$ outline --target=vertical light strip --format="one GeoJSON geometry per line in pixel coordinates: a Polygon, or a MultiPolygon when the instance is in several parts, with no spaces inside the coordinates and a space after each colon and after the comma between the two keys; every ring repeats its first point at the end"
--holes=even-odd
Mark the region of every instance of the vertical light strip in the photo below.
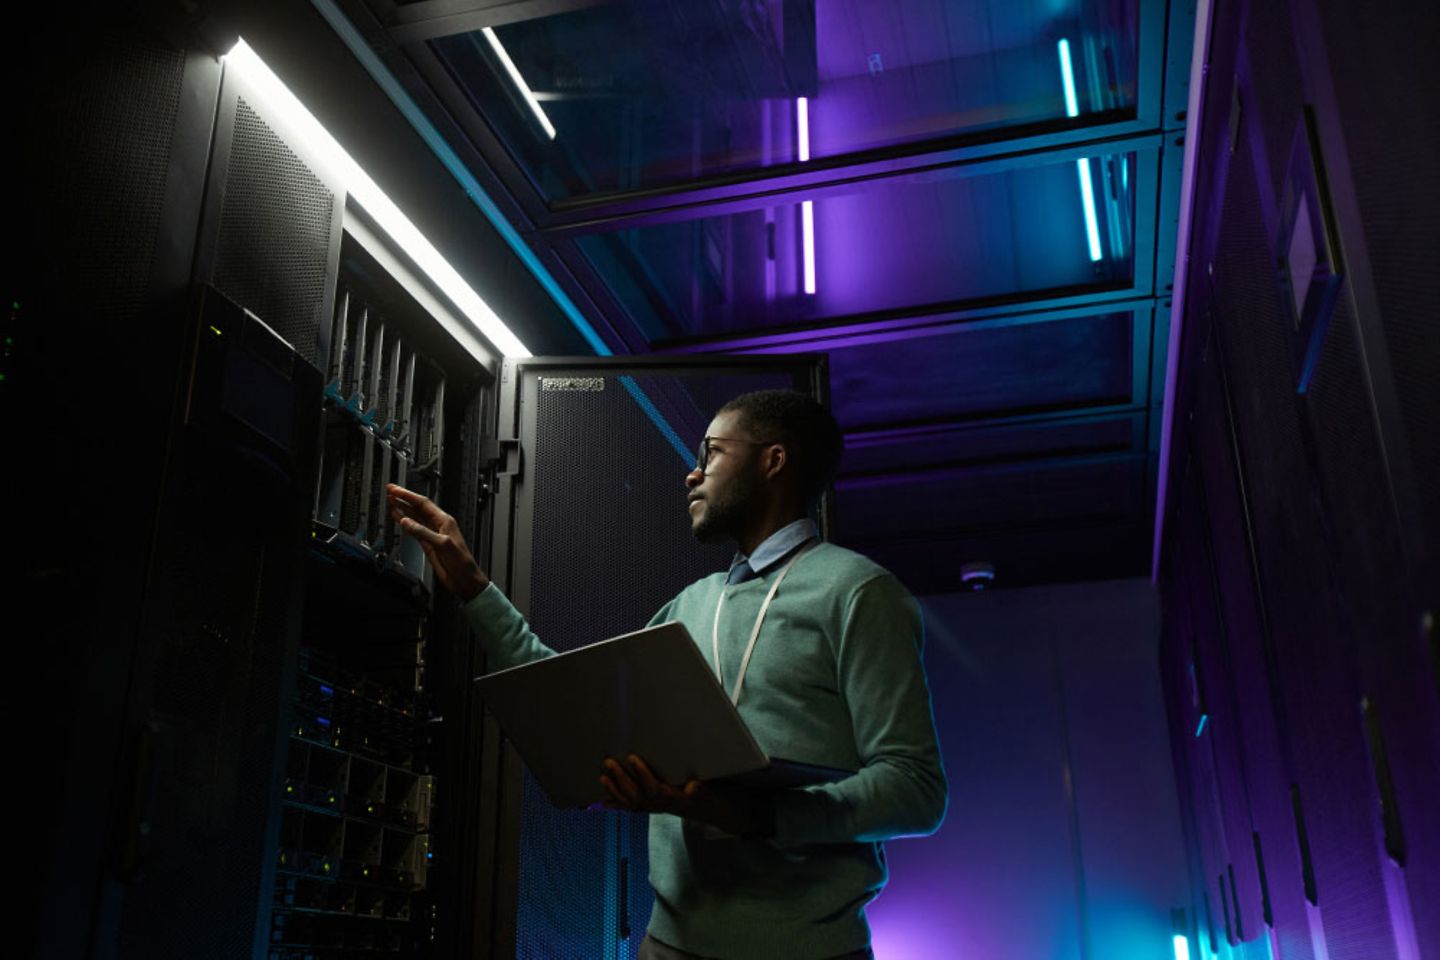
{"type": "Polygon", "coordinates": [[[1190,960],[1189,946],[1187,937],[1181,934],[1175,934],[1173,937],[1173,947],[1175,960],[1190,960]]]}
{"type": "MultiPolygon", "coordinates": [[[[1092,177],[1088,158],[1081,158],[1076,161],[1083,205],[1090,260],[1099,261],[1102,256],[1092,177]]],[[[1069,39],[1062,38],[1058,42],[1058,47],[1067,117],[1077,117],[1079,113],[1069,39]]]]}
{"type": "Polygon", "coordinates": [[[1090,164],[1089,158],[1079,158],[1076,162],[1080,185],[1090,259],[1097,262],[1102,258],[1102,254],[1090,164]]]}
{"type": "Polygon", "coordinates": [[[1079,113],[1073,71],[1069,40],[1063,38],[1058,41],[1058,47],[1062,73],[1067,117],[1077,117],[1079,113]]]}
{"type": "Polygon", "coordinates": [[[551,140],[556,139],[556,130],[506,50],[491,27],[483,27],[482,32],[516,87],[520,92],[536,118],[551,140]]]}
{"type": "Polygon", "coordinates": [[[804,292],[809,295],[816,294],[813,201],[806,200],[802,202],[802,244],[803,248],[804,292]]]}
{"type": "MultiPolygon", "coordinates": [[[[801,205],[802,231],[803,285],[805,294],[814,295],[816,290],[813,201],[804,200],[801,205]]],[[[810,158],[808,98],[799,96],[796,101],[798,155],[800,162],[807,162],[810,158]]]]}
{"type": "Polygon", "coordinates": [[[241,73],[270,108],[341,182],[347,194],[367,212],[390,239],[453,301],[467,319],[505,356],[526,357],[532,355],[492,309],[475,292],[413,224],[246,43],[242,38],[225,57],[226,66],[241,73]]]}
{"type": "Polygon", "coordinates": [[[808,97],[799,97],[796,102],[797,106],[797,127],[799,158],[800,162],[807,162],[810,158],[808,103],[808,97]]]}

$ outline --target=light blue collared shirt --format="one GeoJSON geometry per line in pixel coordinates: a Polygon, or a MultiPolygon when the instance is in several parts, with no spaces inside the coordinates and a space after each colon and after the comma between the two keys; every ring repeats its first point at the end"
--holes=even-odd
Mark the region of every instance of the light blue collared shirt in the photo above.
{"type": "Polygon", "coordinates": [[[749,574],[737,571],[741,564],[746,564],[757,575],[762,575],[788,557],[798,548],[818,537],[818,529],[810,518],[802,518],[777,530],[758,545],[749,557],[737,552],[731,563],[727,583],[734,583],[749,579],[749,574]]]}

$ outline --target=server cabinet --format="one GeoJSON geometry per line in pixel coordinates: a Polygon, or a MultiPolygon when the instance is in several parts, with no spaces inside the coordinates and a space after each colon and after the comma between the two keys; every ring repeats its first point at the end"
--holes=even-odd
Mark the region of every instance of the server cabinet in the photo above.
{"type": "MultiPolygon", "coordinates": [[[[740,392],[791,387],[828,401],[828,372],[822,357],[793,355],[784,357],[557,359],[507,360],[502,371],[498,407],[488,570],[543,640],[561,652],[638,628],[685,585],[729,564],[731,545],[699,545],[690,534],[683,479],[695,464],[697,446],[715,410],[740,392]]],[[[475,955],[520,958],[579,957],[608,960],[633,957],[647,925],[651,904],[644,816],[619,813],[562,811],[552,807],[489,719],[482,722],[478,829],[485,843],[475,881],[475,955]]],[[[828,496],[820,511],[822,528],[828,526],[828,496]]]]}
{"type": "Polygon", "coordinates": [[[419,550],[398,538],[383,509],[387,479],[426,491],[473,528],[496,356],[362,212],[298,133],[233,69],[159,31],[127,23],[40,57],[33,72],[40,91],[22,119],[29,183],[20,224],[32,243],[5,282],[14,302],[5,345],[25,351],[14,377],[27,444],[41,463],[22,524],[21,596],[37,629],[20,663],[32,686],[18,700],[30,718],[51,718],[20,746],[21,767],[48,791],[21,862],[39,864],[29,930],[40,956],[317,958],[457,955],[455,890],[444,875],[475,859],[454,846],[445,792],[463,781],[447,774],[474,742],[446,726],[451,692],[468,692],[451,658],[467,649],[446,604],[435,604],[419,550]]]}

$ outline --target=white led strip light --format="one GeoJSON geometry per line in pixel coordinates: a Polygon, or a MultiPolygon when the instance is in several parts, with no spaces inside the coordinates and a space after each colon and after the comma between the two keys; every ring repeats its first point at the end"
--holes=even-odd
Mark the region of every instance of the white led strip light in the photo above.
{"type": "Polygon", "coordinates": [[[293,130],[304,146],[338,178],[348,195],[374,219],[393,244],[415,263],[460,310],[465,318],[506,357],[528,357],[532,354],[496,314],[303,105],[242,39],[224,58],[227,68],[238,70],[271,109],[293,130]]]}
{"type": "Polygon", "coordinates": [[[520,92],[536,118],[551,140],[558,136],[555,128],[542,108],[537,98],[526,82],[513,61],[492,28],[484,27],[482,32],[514,84],[520,92]]]}

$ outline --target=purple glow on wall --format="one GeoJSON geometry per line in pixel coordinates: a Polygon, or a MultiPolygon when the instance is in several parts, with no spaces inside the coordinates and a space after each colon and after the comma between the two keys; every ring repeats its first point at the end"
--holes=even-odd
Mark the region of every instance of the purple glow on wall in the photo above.
{"type": "Polygon", "coordinates": [[[886,843],[889,883],[868,910],[876,960],[983,960],[1042,957],[1052,960],[1164,960],[1173,952],[1172,907],[1187,900],[1184,849],[1155,658],[1156,600],[1144,580],[925,597],[926,663],[950,791],[949,816],[935,836],[886,843]]]}

